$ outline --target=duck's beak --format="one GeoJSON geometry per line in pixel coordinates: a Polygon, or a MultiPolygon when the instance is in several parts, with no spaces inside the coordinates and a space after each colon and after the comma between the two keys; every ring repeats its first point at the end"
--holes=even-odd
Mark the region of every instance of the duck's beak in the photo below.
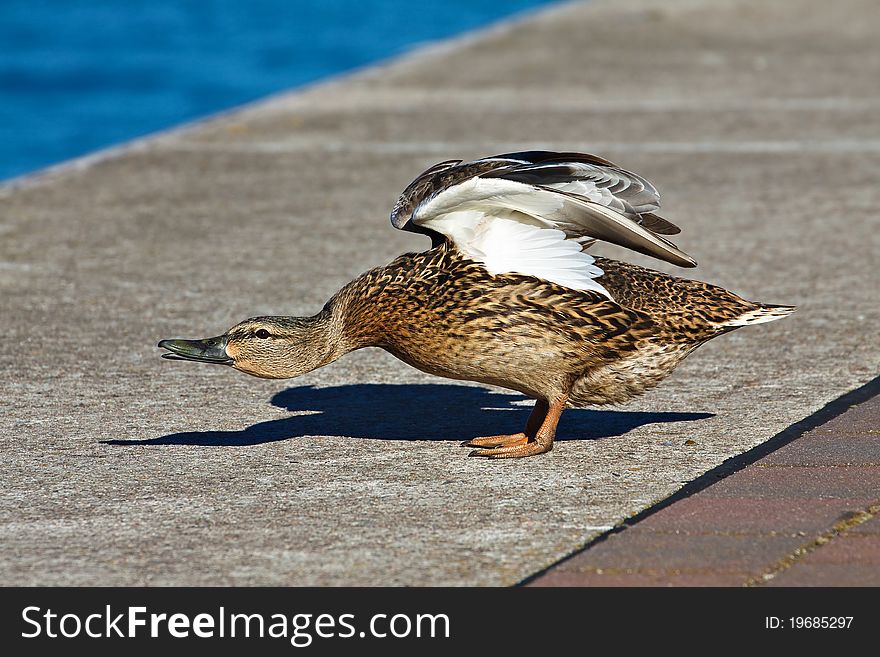
{"type": "Polygon", "coordinates": [[[187,360],[210,363],[232,365],[234,360],[227,353],[225,348],[228,341],[228,335],[200,340],[189,340],[181,339],[163,340],[158,343],[158,347],[166,349],[172,353],[163,353],[161,357],[169,359],[187,360]]]}

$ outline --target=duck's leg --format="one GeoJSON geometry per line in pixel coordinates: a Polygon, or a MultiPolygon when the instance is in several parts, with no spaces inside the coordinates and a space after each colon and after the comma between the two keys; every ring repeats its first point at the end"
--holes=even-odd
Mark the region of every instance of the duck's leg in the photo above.
{"type": "MultiPolygon", "coordinates": [[[[539,427],[533,436],[528,436],[528,441],[491,448],[474,450],[468,455],[490,458],[519,458],[548,452],[552,449],[557,425],[560,417],[565,408],[567,400],[567,394],[563,397],[547,405],[547,409],[539,427]]],[[[538,404],[532,415],[538,410],[538,404]]]]}
{"type": "Polygon", "coordinates": [[[513,434],[477,437],[467,441],[463,441],[460,445],[471,447],[500,447],[513,446],[521,444],[526,444],[530,439],[534,439],[547,414],[549,406],[545,400],[537,400],[529,417],[525,431],[513,434]]]}

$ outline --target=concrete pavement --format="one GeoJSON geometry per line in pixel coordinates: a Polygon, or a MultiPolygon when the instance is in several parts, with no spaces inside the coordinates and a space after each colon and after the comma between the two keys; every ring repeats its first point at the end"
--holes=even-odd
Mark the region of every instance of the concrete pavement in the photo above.
{"type": "Polygon", "coordinates": [[[3,336],[0,521],[0,584],[507,585],[523,581],[726,462],[762,443],[877,376],[880,362],[876,211],[880,178],[878,7],[872,0],[761,2],[757,0],[601,0],[564,5],[409,57],[290,94],[0,188],[0,332],[3,336]],[[299,380],[267,383],[224,369],[160,360],[155,344],[160,338],[214,335],[249,315],[314,313],[344,282],[406,250],[426,248],[424,239],[390,229],[386,217],[401,188],[430,163],[531,147],[593,151],[653,180],[664,195],[664,215],[684,228],[678,243],[701,263],[687,274],[725,286],[755,300],[801,306],[792,318],[735,332],[698,349],[661,387],[622,409],[569,410],[561,420],[559,447],[544,457],[499,463],[468,459],[458,440],[488,432],[517,430],[529,412],[518,395],[424,376],[377,350],[364,350],[299,380]]]}

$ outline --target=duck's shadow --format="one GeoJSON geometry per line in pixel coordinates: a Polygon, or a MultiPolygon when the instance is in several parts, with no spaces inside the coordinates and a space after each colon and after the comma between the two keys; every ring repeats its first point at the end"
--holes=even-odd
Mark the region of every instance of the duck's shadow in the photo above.
{"type": "MultiPolygon", "coordinates": [[[[320,388],[309,386],[291,388],[274,395],[271,404],[294,412],[313,411],[305,414],[259,423],[238,431],[208,431],[176,433],[147,439],[101,441],[113,445],[165,445],[248,446],[312,435],[327,435],[368,439],[403,440],[465,440],[476,436],[515,433],[523,430],[532,406],[512,405],[526,398],[514,393],[493,393],[483,388],[448,384],[358,384],[320,388]]],[[[557,440],[598,439],[622,435],[642,425],[701,420],[712,417],[711,413],[635,412],[568,409],[560,421],[557,440]]]]}

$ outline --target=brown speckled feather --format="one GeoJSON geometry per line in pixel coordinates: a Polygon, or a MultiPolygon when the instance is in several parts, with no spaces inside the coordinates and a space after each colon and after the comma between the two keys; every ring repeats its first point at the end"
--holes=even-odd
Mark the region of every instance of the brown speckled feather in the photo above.
{"type": "Polygon", "coordinates": [[[532,277],[510,274],[493,276],[446,242],[426,252],[402,255],[385,267],[374,269],[347,285],[328,304],[328,308],[345,332],[347,347],[380,346],[417,369],[448,378],[470,380],[511,388],[540,399],[555,399],[570,392],[572,405],[622,403],[658,383],[695,347],[731,328],[720,324],[758,307],[721,288],[606,259],[597,261],[606,272],[601,280],[618,301],[612,301],[595,292],[576,291],[532,277]]]}

